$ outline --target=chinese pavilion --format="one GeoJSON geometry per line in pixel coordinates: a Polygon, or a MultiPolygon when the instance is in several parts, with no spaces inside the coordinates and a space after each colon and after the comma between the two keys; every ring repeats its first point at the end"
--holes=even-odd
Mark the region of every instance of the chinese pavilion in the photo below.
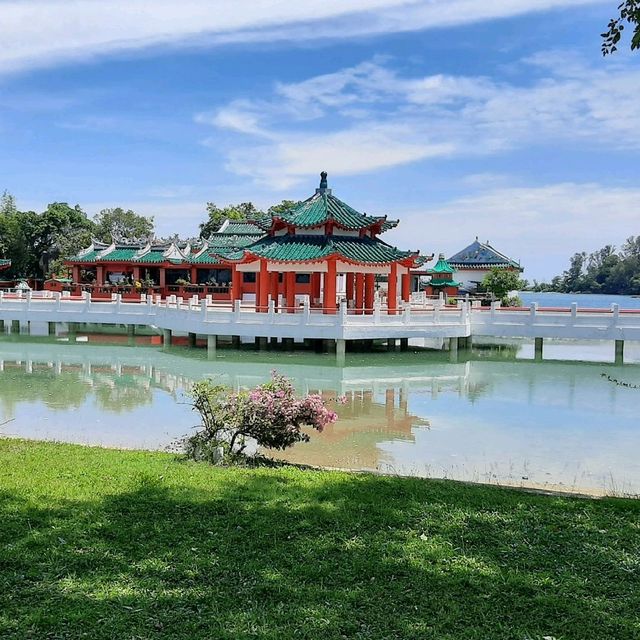
{"type": "Polygon", "coordinates": [[[390,314],[398,313],[399,300],[409,301],[411,292],[410,272],[424,261],[417,251],[400,251],[377,237],[398,224],[384,216],[371,216],[357,211],[333,195],[327,184],[327,173],[322,171],[320,186],[311,197],[288,210],[244,222],[228,221],[200,247],[175,242],[161,245],[152,242],[104,245],[96,242],[66,263],[72,268],[72,280],[86,288],[91,281],[93,294],[99,297],[110,295],[116,286],[125,297],[134,297],[145,291],[166,294],[210,296],[214,299],[253,301],[258,312],[267,311],[271,300],[277,307],[292,312],[301,297],[308,297],[311,306],[335,315],[339,299],[345,300],[354,313],[373,313],[377,275],[387,279],[387,307],[390,314]]]}
{"type": "Polygon", "coordinates": [[[524,270],[519,263],[498,251],[487,242],[482,244],[476,236],[475,241],[448,259],[449,265],[455,269],[457,278],[460,282],[460,287],[470,291],[475,290],[492,268],[496,268],[520,272],[524,270]]]}
{"type": "Polygon", "coordinates": [[[11,260],[7,259],[0,259],[0,271],[1,271],[10,267],[11,265],[11,260]]]}
{"type": "Polygon", "coordinates": [[[453,275],[456,271],[449,263],[441,252],[436,263],[433,268],[427,270],[426,274],[432,277],[426,286],[426,291],[427,295],[439,295],[441,291],[446,296],[456,296],[458,293],[458,289],[461,284],[453,279],[453,275]]]}

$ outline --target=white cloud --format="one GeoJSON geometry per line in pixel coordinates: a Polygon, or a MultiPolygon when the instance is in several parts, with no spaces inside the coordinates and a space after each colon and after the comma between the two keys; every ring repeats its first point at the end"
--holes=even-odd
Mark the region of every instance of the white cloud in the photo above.
{"type": "MultiPolygon", "coordinates": [[[[588,144],[590,149],[640,149],[640,104],[636,98],[636,89],[640,84],[640,69],[631,63],[592,68],[572,60],[570,55],[553,52],[521,62],[520,85],[485,77],[438,75],[404,78],[386,64],[376,60],[291,84],[276,84],[271,99],[234,101],[211,114],[200,115],[197,119],[223,129],[251,136],[235,140],[227,155],[227,168],[238,175],[249,176],[276,189],[288,188],[304,176],[314,175],[323,167],[335,174],[362,173],[435,157],[482,156],[515,149],[547,145],[551,154],[562,145],[588,144]],[[522,85],[522,77],[532,78],[531,64],[547,75],[522,85]]],[[[206,142],[223,153],[225,147],[215,135],[206,142]]]]}
{"type": "Polygon", "coordinates": [[[238,42],[311,41],[418,30],[513,16],[530,12],[600,3],[605,0],[425,0],[263,0],[183,0],[178,3],[171,0],[10,0],[0,3],[0,72],[20,70],[159,46],[210,45],[238,42]]]}
{"type": "Polygon", "coordinates": [[[388,213],[401,219],[401,226],[388,234],[388,240],[402,246],[416,246],[416,230],[424,229],[420,248],[427,252],[444,250],[448,256],[463,248],[479,235],[481,241],[489,240],[497,249],[522,262],[527,278],[548,279],[562,272],[567,267],[569,256],[578,251],[593,251],[607,244],[621,245],[628,236],[640,233],[638,226],[638,203],[640,199],[640,188],[609,187],[596,183],[580,183],[569,182],[542,186],[490,187],[466,196],[419,210],[395,210],[388,213]]]}

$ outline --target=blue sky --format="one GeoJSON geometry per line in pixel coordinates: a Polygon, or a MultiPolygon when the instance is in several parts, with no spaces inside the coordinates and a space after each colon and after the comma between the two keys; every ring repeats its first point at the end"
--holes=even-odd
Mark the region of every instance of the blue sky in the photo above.
{"type": "Polygon", "coordinates": [[[250,200],[265,207],[284,198],[301,199],[314,192],[320,170],[327,170],[334,193],[362,211],[401,219],[401,225],[384,238],[403,248],[452,254],[479,236],[524,264],[527,278],[547,279],[564,269],[572,252],[595,249],[640,233],[638,159],[640,144],[640,54],[621,53],[602,59],[599,34],[615,11],[616,0],[304,0],[247,0],[234,2],[146,0],[0,1],[0,187],[14,194],[21,208],[41,209],[50,201],[78,202],[91,216],[106,206],[124,206],[155,217],[159,234],[195,235],[209,200],[221,205],[250,200]]]}

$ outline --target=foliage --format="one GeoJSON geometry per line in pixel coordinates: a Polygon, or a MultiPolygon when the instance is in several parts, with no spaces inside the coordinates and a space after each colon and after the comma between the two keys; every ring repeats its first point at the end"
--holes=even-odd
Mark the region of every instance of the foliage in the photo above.
{"type": "Polygon", "coordinates": [[[221,468],[180,461],[168,454],[0,439],[0,636],[5,640],[90,638],[97,640],[144,638],[150,640],[260,639],[479,640],[558,638],[564,640],[606,639],[629,640],[638,638],[638,558],[640,501],[613,499],[588,500],[445,481],[284,468],[221,468]]]}
{"type": "Polygon", "coordinates": [[[570,259],[569,268],[560,276],[554,277],[550,283],[535,283],[534,290],[545,291],[595,293],[629,295],[640,294],[640,235],[628,237],[619,252],[613,245],[608,245],[592,253],[580,252],[574,254],[570,259]]]}
{"type": "Polygon", "coordinates": [[[208,202],[206,206],[208,217],[207,221],[200,224],[200,236],[203,238],[208,238],[217,231],[226,219],[237,221],[249,220],[258,217],[262,217],[264,213],[256,208],[254,204],[250,202],[229,205],[220,209],[214,202],[208,202]]]}
{"type": "Polygon", "coordinates": [[[508,294],[512,291],[516,291],[521,289],[523,283],[519,276],[519,272],[494,267],[490,271],[484,278],[480,286],[481,291],[490,293],[502,302],[505,306],[509,306],[509,301],[508,294]]]}
{"type": "Polygon", "coordinates": [[[308,426],[320,431],[328,424],[336,421],[337,415],[327,408],[321,396],[316,393],[297,400],[291,381],[273,371],[271,380],[250,391],[235,392],[206,380],[195,383],[192,392],[195,410],[201,415],[202,429],[186,440],[186,448],[189,456],[213,461],[218,457],[216,452],[220,446],[233,456],[243,455],[249,438],[260,447],[283,450],[298,442],[310,440],[308,434],[302,431],[302,426],[308,426]]]}
{"type": "Polygon", "coordinates": [[[507,307],[522,307],[522,302],[521,298],[517,295],[507,296],[501,300],[502,306],[507,307]]]}
{"type": "MultiPolygon", "coordinates": [[[[251,221],[265,216],[264,211],[260,210],[252,202],[247,202],[236,204],[232,204],[222,208],[218,207],[215,203],[209,202],[206,206],[208,217],[207,221],[200,224],[200,238],[209,238],[213,233],[217,232],[226,219],[234,221],[251,221]]],[[[288,200],[283,200],[279,203],[271,206],[266,213],[271,214],[275,214],[283,212],[298,204],[298,201],[288,200]]]]}
{"type": "Polygon", "coordinates": [[[103,209],[94,217],[95,225],[95,237],[102,242],[108,243],[120,241],[124,239],[143,239],[150,238],[154,233],[154,221],[153,217],[147,217],[137,214],[131,210],[125,210],[119,207],[103,209]]]}
{"type": "Polygon", "coordinates": [[[294,207],[301,203],[301,201],[287,200],[286,198],[279,203],[271,206],[268,210],[268,214],[281,214],[294,207]]]}
{"type": "Polygon", "coordinates": [[[602,52],[605,56],[616,51],[623,32],[625,27],[625,22],[632,26],[633,32],[631,39],[631,50],[635,50],[640,49],[640,0],[625,0],[618,6],[619,16],[611,19],[607,26],[608,30],[600,35],[603,37],[602,48],[602,52]]]}
{"type": "Polygon", "coordinates": [[[14,198],[5,192],[0,202],[0,251],[13,262],[8,274],[15,277],[20,276],[43,278],[52,270],[57,271],[63,258],[81,249],[89,244],[94,225],[79,206],[72,207],[65,203],[50,203],[44,212],[38,213],[31,211],[23,212],[16,209],[14,198]]]}

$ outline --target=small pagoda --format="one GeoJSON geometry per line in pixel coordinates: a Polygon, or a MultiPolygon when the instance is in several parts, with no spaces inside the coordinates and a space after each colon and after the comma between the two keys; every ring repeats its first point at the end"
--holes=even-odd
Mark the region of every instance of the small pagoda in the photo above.
{"type": "Polygon", "coordinates": [[[371,216],[357,211],[336,197],[328,187],[327,172],[322,172],[319,187],[311,197],[288,210],[250,221],[263,231],[263,237],[239,251],[224,251],[216,253],[219,258],[234,265],[235,273],[256,273],[256,311],[267,311],[270,299],[277,303],[281,297],[284,308],[289,311],[295,310],[298,296],[308,296],[312,307],[320,308],[325,314],[336,314],[339,296],[356,313],[373,313],[376,276],[386,276],[388,280],[388,313],[397,314],[398,298],[409,302],[411,291],[410,271],[418,265],[419,251],[401,251],[377,238],[380,234],[397,226],[398,221],[388,220],[386,216],[371,216]]]}
{"type": "Polygon", "coordinates": [[[457,296],[460,284],[453,279],[455,270],[445,258],[443,253],[440,253],[437,263],[430,269],[427,270],[427,275],[431,277],[430,281],[426,284],[425,292],[429,295],[438,295],[442,293],[446,296],[457,296]]]}
{"type": "Polygon", "coordinates": [[[9,259],[0,259],[0,271],[7,269],[11,266],[11,260],[9,259]]]}

